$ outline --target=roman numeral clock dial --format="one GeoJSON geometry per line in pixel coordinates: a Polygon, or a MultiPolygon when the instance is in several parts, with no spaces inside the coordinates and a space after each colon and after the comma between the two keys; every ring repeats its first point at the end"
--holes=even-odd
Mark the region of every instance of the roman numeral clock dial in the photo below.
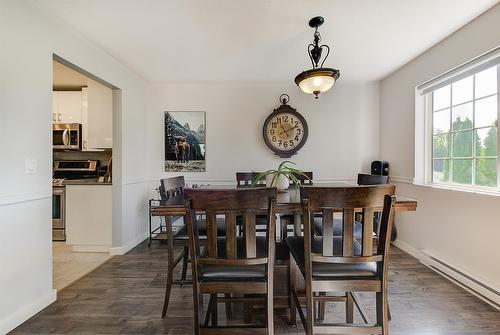
{"type": "Polygon", "coordinates": [[[303,147],[307,139],[308,133],[308,128],[307,123],[303,116],[295,109],[288,105],[289,97],[285,94],[279,97],[282,105],[277,108],[269,115],[264,123],[263,130],[263,135],[266,145],[277,155],[283,158],[288,158],[297,153],[297,151],[303,147]]]}

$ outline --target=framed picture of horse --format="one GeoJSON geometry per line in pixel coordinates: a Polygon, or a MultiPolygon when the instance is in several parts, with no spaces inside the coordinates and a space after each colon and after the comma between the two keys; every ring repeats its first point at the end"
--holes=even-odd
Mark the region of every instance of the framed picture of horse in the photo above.
{"type": "Polygon", "coordinates": [[[170,172],[204,172],[206,168],[205,159],[206,151],[205,130],[205,112],[195,111],[178,111],[174,112],[164,112],[165,119],[164,121],[165,143],[165,171],[170,172]]]}

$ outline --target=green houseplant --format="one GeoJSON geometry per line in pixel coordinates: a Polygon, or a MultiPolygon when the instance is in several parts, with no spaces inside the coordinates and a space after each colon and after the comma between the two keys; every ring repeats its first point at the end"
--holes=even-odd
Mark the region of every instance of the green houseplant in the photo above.
{"type": "Polygon", "coordinates": [[[295,163],[288,161],[282,161],[276,169],[267,170],[267,171],[259,173],[252,179],[252,186],[255,186],[258,182],[264,178],[266,178],[266,187],[277,187],[279,191],[283,191],[289,187],[291,181],[296,185],[300,186],[301,184],[296,176],[304,176],[308,179],[310,179],[304,172],[300,170],[290,166],[290,164],[295,165],[295,163]]]}

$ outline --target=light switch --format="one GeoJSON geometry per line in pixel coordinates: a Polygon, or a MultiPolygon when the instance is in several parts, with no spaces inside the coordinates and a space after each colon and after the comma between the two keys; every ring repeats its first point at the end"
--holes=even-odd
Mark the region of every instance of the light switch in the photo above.
{"type": "Polygon", "coordinates": [[[37,160],[34,158],[26,158],[25,161],[25,173],[32,174],[37,173],[37,160]]]}

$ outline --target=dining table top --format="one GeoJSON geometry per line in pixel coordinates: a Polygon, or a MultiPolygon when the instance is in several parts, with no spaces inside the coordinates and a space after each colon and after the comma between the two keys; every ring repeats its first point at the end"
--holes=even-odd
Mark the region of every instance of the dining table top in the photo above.
{"type": "MultiPolygon", "coordinates": [[[[300,191],[301,187],[307,188],[311,187],[324,188],[367,187],[370,186],[361,185],[345,182],[316,182],[311,184],[304,184],[300,187],[293,185],[282,192],[279,191],[276,199],[277,203],[277,212],[283,214],[300,212],[302,210],[301,206],[300,191]]],[[[158,206],[152,206],[152,216],[165,215],[169,212],[175,213],[184,206],[184,202],[182,198],[174,198],[173,201],[168,201],[158,206]]],[[[227,184],[223,185],[213,185],[207,184],[205,185],[194,185],[191,187],[186,187],[187,190],[191,189],[222,190],[229,190],[250,188],[257,187],[265,187],[265,185],[252,186],[246,185],[227,184]]],[[[417,207],[417,200],[407,197],[399,195],[396,195],[396,203],[395,208],[396,212],[416,211],[417,207]]]]}

